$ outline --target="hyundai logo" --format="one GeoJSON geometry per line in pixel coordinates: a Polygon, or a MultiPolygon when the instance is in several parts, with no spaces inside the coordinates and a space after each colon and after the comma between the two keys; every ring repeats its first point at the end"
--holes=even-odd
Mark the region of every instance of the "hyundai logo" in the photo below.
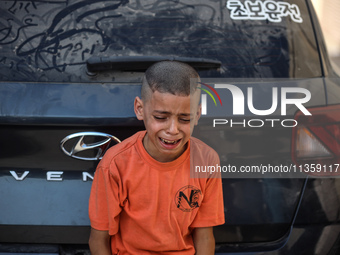
{"type": "Polygon", "coordinates": [[[80,133],[75,133],[68,136],[64,138],[61,142],[60,146],[63,152],[67,155],[74,158],[84,160],[100,160],[103,156],[105,152],[109,147],[111,142],[118,143],[122,142],[117,138],[111,135],[103,133],[97,132],[78,132],[80,133]]]}

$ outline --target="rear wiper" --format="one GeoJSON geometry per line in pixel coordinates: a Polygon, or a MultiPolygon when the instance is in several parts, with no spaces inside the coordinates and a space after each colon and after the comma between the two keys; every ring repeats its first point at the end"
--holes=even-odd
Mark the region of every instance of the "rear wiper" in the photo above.
{"type": "Polygon", "coordinates": [[[184,62],[190,65],[194,68],[198,70],[217,69],[221,67],[221,62],[216,60],[200,58],[180,57],[174,57],[152,56],[116,56],[112,57],[92,57],[88,59],[86,63],[88,72],[93,73],[112,70],[119,71],[144,71],[150,66],[156,62],[160,61],[167,60],[179,61],[184,62]]]}

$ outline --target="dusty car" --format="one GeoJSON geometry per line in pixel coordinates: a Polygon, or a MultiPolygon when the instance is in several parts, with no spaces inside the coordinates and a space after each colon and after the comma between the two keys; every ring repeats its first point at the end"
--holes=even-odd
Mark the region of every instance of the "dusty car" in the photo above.
{"type": "Polygon", "coordinates": [[[116,1],[46,0],[42,1],[0,1],[0,254],[89,254],[87,243],[89,235],[88,200],[94,172],[97,164],[107,149],[143,128],[143,124],[136,119],[133,110],[133,100],[140,92],[141,79],[146,68],[156,61],[168,59],[186,62],[196,68],[202,78],[202,98],[203,114],[193,134],[215,149],[220,156],[223,182],[226,223],[214,229],[216,242],[216,253],[315,254],[335,254],[339,253],[340,183],[338,177],[340,142],[340,80],[330,64],[316,16],[309,0],[282,1],[264,0],[245,1],[237,0],[116,1]]]}

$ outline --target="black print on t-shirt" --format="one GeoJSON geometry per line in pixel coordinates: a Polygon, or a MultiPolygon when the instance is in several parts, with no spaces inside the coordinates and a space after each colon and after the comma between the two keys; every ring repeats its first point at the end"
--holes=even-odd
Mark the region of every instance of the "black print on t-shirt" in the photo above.
{"type": "Polygon", "coordinates": [[[201,190],[196,187],[191,185],[187,185],[178,190],[175,197],[175,201],[177,208],[185,212],[189,212],[193,210],[194,209],[199,207],[202,199],[202,194],[201,190]]]}

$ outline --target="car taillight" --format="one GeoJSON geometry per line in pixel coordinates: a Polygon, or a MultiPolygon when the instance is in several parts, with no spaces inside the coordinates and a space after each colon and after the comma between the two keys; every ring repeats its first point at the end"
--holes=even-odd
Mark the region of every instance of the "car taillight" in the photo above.
{"type": "Polygon", "coordinates": [[[320,176],[329,176],[340,175],[340,105],[332,105],[323,107],[311,108],[308,109],[312,116],[305,115],[300,111],[295,115],[295,119],[299,124],[293,128],[292,141],[292,159],[298,168],[308,174],[320,176]]]}

